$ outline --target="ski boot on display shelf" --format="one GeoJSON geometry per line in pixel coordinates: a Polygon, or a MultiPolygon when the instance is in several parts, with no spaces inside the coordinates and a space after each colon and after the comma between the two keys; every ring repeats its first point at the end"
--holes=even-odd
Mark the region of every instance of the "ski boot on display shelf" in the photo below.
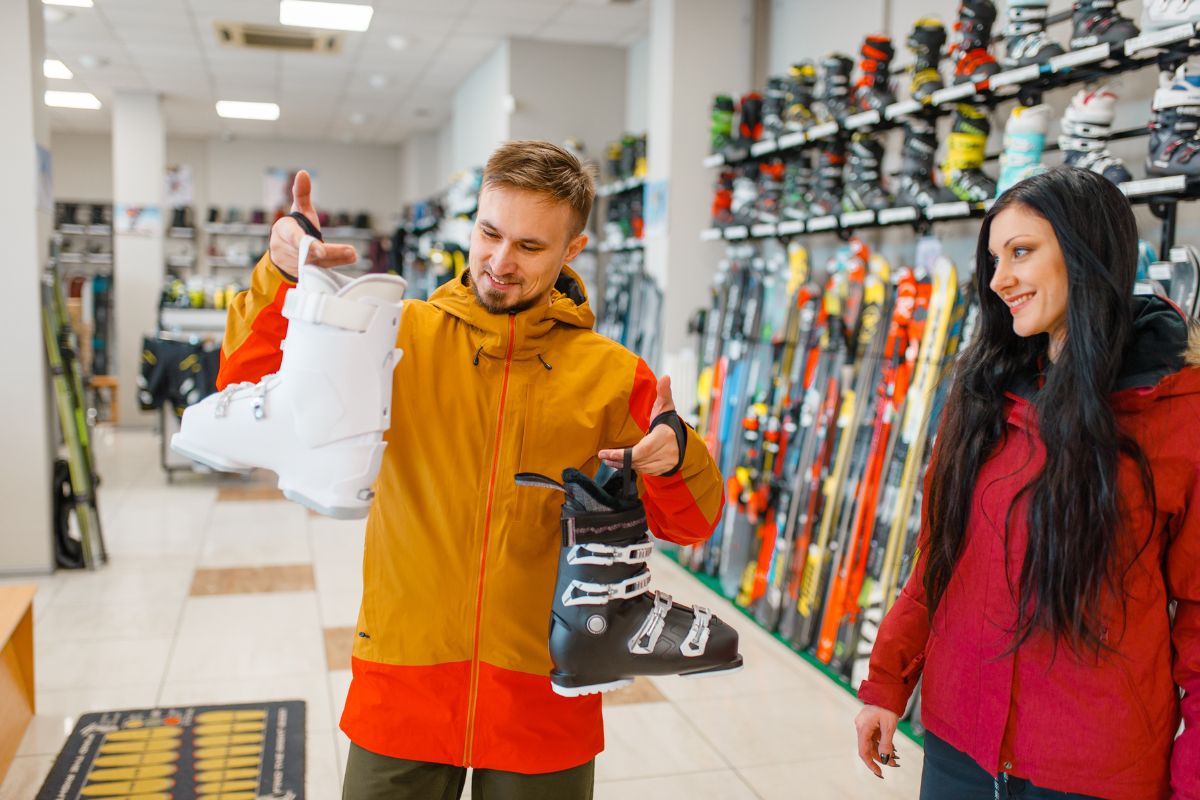
{"type": "Polygon", "coordinates": [[[1116,96],[1108,87],[1103,86],[1093,90],[1081,90],[1075,94],[1060,123],[1059,149],[1064,153],[1064,164],[1097,172],[1115,184],[1131,181],[1132,177],[1122,160],[1112,155],[1108,149],[1108,139],[1111,134],[1116,96]]]}
{"type": "Polygon", "coordinates": [[[782,159],[775,158],[766,160],[759,165],[758,193],[755,218],[758,223],[776,223],[781,220],[785,170],[785,165],[782,159]]]}
{"type": "Polygon", "coordinates": [[[813,195],[813,201],[809,209],[811,216],[822,216],[835,213],[841,209],[844,177],[844,166],[846,162],[845,149],[845,141],[840,135],[825,141],[818,157],[818,164],[813,195]]]}
{"type": "Polygon", "coordinates": [[[939,68],[942,52],[947,40],[946,30],[938,18],[926,17],[917,20],[906,42],[915,59],[912,69],[913,76],[910,85],[911,99],[924,103],[928,102],[932,94],[945,86],[939,68]]]}
{"type": "Polygon", "coordinates": [[[763,96],[755,91],[742,96],[739,106],[739,120],[736,139],[739,145],[747,146],[760,140],[763,134],[763,96]]]}
{"type": "Polygon", "coordinates": [[[303,238],[299,253],[300,273],[298,285],[286,294],[282,313],[289,321],[280,370],[255,383],[235,383],[187,408],[170,446],[177,452],[218,471],[245,472],[258,466],[276,472],[285,496],[325,515],[347,519],[366,516],[385,446],[383,435],[390,425],[394,369],[401,354],[395,347],[406,283],[403,277],[373,273],[356,279],[305,264],[312,237],[303,238]]]}
{"type": "Polygon", "coordinates": [[[988,50],[991,40],[991,31],[996,18],[996,9],[991,0],[963,0],[959,10],[959,19],[955,26],[957,36],[950,49],[954,64],[954,83],[980,83],[1000,71],[1000,66],[988,50]]]}
{"type": "Polygon", "coordinates": [[[1064,54],[1061,45],[1049,39],[1045,29],[1049,0],[1008,0],[1007,12],[1008,23],[1005,29],[1005,55],[1002,61],[1006,70],[1033,64],[1047,64],[1051,58],[1064,54]]]}
{"type": "Polygon", "coordinates": [[[1073,4],[1073,30],[1070,46],[1073,51],[1104,43],[1118,45],[1139,34],[1138,27],[1130,20],[1120,14],[1116,7],[1117,0],[1077,0],[1073,4]]]}
{"type": "Polygon", "coordinates": [[[722,153],[731,144],[733,132],[734,102],[729,95],[719,95],[714,98],[710,123],[710,153],[722,153]]]}
{"type": "Polygon", "coordinates": [[[1171,248],[1168,255],[1170,261],[1160,261],[1150,264],[1147,270],[1147,276],[1155,291],[1173,302],[1188,316],[1195,316],[1198,296],[1200,292],[1200,255],[1195,247],[1184,245],[1171,248]]]}
{"type": "Polygon", "coordinates": [[[892,206],[892,200],[882,183],[882,173],[883,145],[875,135],[860,132],[856,132],[851,139],[846,159],[844,189],[842,207],[844,211],[880,210],[892,206]]]}
{"type": "Polygon", "coordinates": [[[720,171],[714,190],[714,197],[711,212],[712,226],[722,228],[733,224],[732,202],[733,188],[736,175],[735,171],[729,168],[725,168],[720,171]]]}
{"type": "Polygon", "coordinates": [[[822,83],[819,99],[823,112],[823,121],[841,121],[848,115],[853,112],[851,78],[854,63],[849,56],[841,53],[831,53],[822,59],[820,63],[821,67],[822,83]]]}
{"type": "Polygon", "coordinates": [[[790,220],[803,220],[809,216],[809,207],[812,201],[812,186],[814,178],[810,152],[801,151],[789,159],[785,164],[781,213],[784,218],[790,220]]]}
{"type": "Polygon", "coordinates": [[[1147,32],[1162,30],[1186,23],[1194,24],[1200,21],[1200,0],[1145,0],[1142,19],[1142,31],[1147,32]]]}
{"type": "Polygon", "coordinates": [[[891,38],[883,35],[868,35],[861,46],[862,59],[859,65],[862,73],[854,90],[853,103],[861,111],[882,110],[896,100],[891,84],[890,65],[894,54],[894,50],[891,38]]]}
{"type": "Polygon", "coordinates": [[[788,82],[786,78],[776,76],[768,78],[767,85],[763,95],[762,113],[764,134],[769,137],[775,137],[785,132],[784,121],[784,115],[788,82]]]}
{"type": "Polygon", "coordinates": [[[1160,87],[1154,93],[1151,118],[1147,172],[1151,176],[1184,175],[1193,176],[1200,175],[1200,114],[1200,65],[1185,62],[1173,73],[1160,73],[1160,87]]]}
{"type": "Polygon", "coordinates": [[[753,163],[738,165],[735,169],[735,176],[732,183],[731,202],[732,225],[753,225],[757,221],[756,216],[758,197],[758,167],[753,163]]]}
{"type": "Polygon", "coordinates": [[[1049,105],[1041,104],[1034,106],[1015,106],[1011,113],[1004,133],[1004,151],[1000,157],[1000,173],[997,183],[997,194],[1002,193],[1017,182],[1044,171],[1045,167],[1041,162],[1046,136],[1053,111],[1049,105]]]}
{"type": "Polygon", "coordinates": [[[805,60],[790,66],[785,95],[784,124],[788,131],[797,131],[806,129],[817,123],[817,115],[814,109],[814,101],[817,78],[817,73],[812,61],[805,60]]]}
{"type": "Polygon", "coordinates": [[[938,186],[934,178],[936,153],[938,148],[936,129],[929,120],[913,117],[905,122],[905,134],[902,155],[901,173],[896,181],[896,206],[909,206],[924,207],[955,199],[948,191],[938,186]]]}
{"type": "Polygon", "coordinates": [[[562,485],[544,476],[525,472],[516,477],[522,491],[557,490],[566,492],[561,514],[562,544],[550,622],[549,649],[553,664],[552,689],[561,696],[576,696],[605,692],[631,684],[635,675],[707,676],[741,670],[737,631],[704,608],[677,604],[666,593],[650,591],[651,574],[646,566],[653,548],[648,532],[644,506],[637,494],[636,482],[627,454],[625,467],[601,486],[576,469],[564,470],[562,485]]]}
{"type": "Polygon", "coordinates": [[[990,128],[985,110],[968,104],[958,104],[953,126],[948,139],[947,157],[943,165],[943,173],[945,184],[958,199],[970,202],[980,202],[995,197],[996,184],[993,179],[984,173],[982,168],[985,156],[984,151],[990,128]]]}

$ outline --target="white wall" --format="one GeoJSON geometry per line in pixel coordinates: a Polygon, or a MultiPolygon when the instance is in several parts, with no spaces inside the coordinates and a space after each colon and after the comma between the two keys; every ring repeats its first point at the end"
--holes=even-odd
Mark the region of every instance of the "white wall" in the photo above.
{"type": "Polygon", "coordinates": [[[56,199],[71,200],[89,200],[111,202],[113,191],[112,158],[112,138],[106,134],[84,134],[60,132],[52,132],[50,142],[53,156],[54,176],[54,192],[56,199]]]}
{"type": "Polygon", "coordinates": [[[505,41],[469,75],[456,91],[451,126],[450,172],[483,165],[490,154],[498,145],[510,138],[510,117],[506,102],[510,92],[510,42],[505,41]]]}
{"type": "Polygon", "coordinates": [[[626,72],[626,83],[625,130],[634,133],[644,132],[647,128],[649,81],[649,38],[643,38],[629,47],[627,51],[626,72]]]}
{"type": "Polygon", "coordinates": [[[515,109],[509,120],[509,137],[513,139],[539,139],[561,144],[569,137],[583,141],[586,151],[596,160],[602,159],[606,142],[619,138],[624,129],[626,74],[626,53],[624,48],[577,44],[556,43],[514,38],[510,43],[510,72],[509,87],[515,98],[515,109]]]}

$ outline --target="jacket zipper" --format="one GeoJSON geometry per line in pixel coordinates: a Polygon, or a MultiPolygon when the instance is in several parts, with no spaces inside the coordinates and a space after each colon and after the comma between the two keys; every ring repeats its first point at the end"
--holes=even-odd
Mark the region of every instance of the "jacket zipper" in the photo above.
{"type": "Polygon", "coordinates": [[[475,620],[466,731],[463,760],[464,765],[469,766],[471,761],[478,687],[480,629],[485,573],[497,472],[499,465],[503,421],[515,335],[515,316],[510,314],[510,336],[506,352],[496,429],[493,458],[488,486],[475,614],[475,620]]]}

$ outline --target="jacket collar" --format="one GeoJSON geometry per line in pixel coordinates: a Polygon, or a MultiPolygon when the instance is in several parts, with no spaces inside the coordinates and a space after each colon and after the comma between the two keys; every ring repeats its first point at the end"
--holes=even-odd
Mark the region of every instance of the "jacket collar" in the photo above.
{"type": "Polygon", "coordinates": [[[591,329],[595,321],[582,280],[570,267],[564,265],[560,275],[546,302],[516,314],[493,314],[480,305],[469,282],[469,272],[464,272],[461,279],[444,284],[429,298],[432,305],[461,320],[474,329],[477,335],[476,347],[481,357],[504,359],[508,350],[510,329],[512,333],[514,359],[531,359],[545,352],[548,346],[547,337],[555,325],[591,329]]]}

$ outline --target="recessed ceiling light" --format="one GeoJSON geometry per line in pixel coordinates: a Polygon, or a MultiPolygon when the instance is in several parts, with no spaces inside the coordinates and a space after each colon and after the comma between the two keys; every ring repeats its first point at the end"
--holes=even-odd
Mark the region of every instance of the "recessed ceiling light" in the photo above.
{"type": "Polygon", "coordinates": [[[46,90],[44,97],[44,101],[47,106],[93,110],[101,108],[101,104],[94,94],[87,92],[79,92],[46,90]]]}
{"type": "Polygon", "coordinates": [[[387,84],[387,77],[381,74],[373,74],[368,77],[368,83],[371,88],[379,90],[385,88],[387,84]]]}
{"type": "Polygon", "coordinates": [[[80,66],[87,70],[91,70],[108,65],[108,59],[103,57],[97,56],[90,54],[82,54],[76,57],[76,59],[80,66]]]}
{"type": "Polygon", "coordinates": [[[274,103],[234,101],[223,100],[216,103],[216,108],[218,115],[224,118],[274,121],[279,118],[280,110],[278,105],[274,103]]]}
{"type": "Polygon", "coordinates": [[[93,7],[93,0],[42,0],[45,5],[74,7],[85,8],[89,8],[93,7]]]}
{"type": "Polygon", "coordinates": [[[46,78],[69,80],[73,78],[73,73],[60,60],[52,59],[45,59],[43,63],[43,73],[46,78]]]}
{"type": "Polygon", "coordinates": [[[396,34],[393,34],[386,37],[386,43],[389,48],[396,51],[400,51],[406,49],[410,43],[408,38],[404,36],[396,34]]]}
{"type": "Polygon", "coordinates": [[[315,2],[311,0],[280,0],[279,22],[284,25],[332,30],[364,31],[368,29],[374,10],[371,6],[343,3],[325,2],[315,2]]]}

